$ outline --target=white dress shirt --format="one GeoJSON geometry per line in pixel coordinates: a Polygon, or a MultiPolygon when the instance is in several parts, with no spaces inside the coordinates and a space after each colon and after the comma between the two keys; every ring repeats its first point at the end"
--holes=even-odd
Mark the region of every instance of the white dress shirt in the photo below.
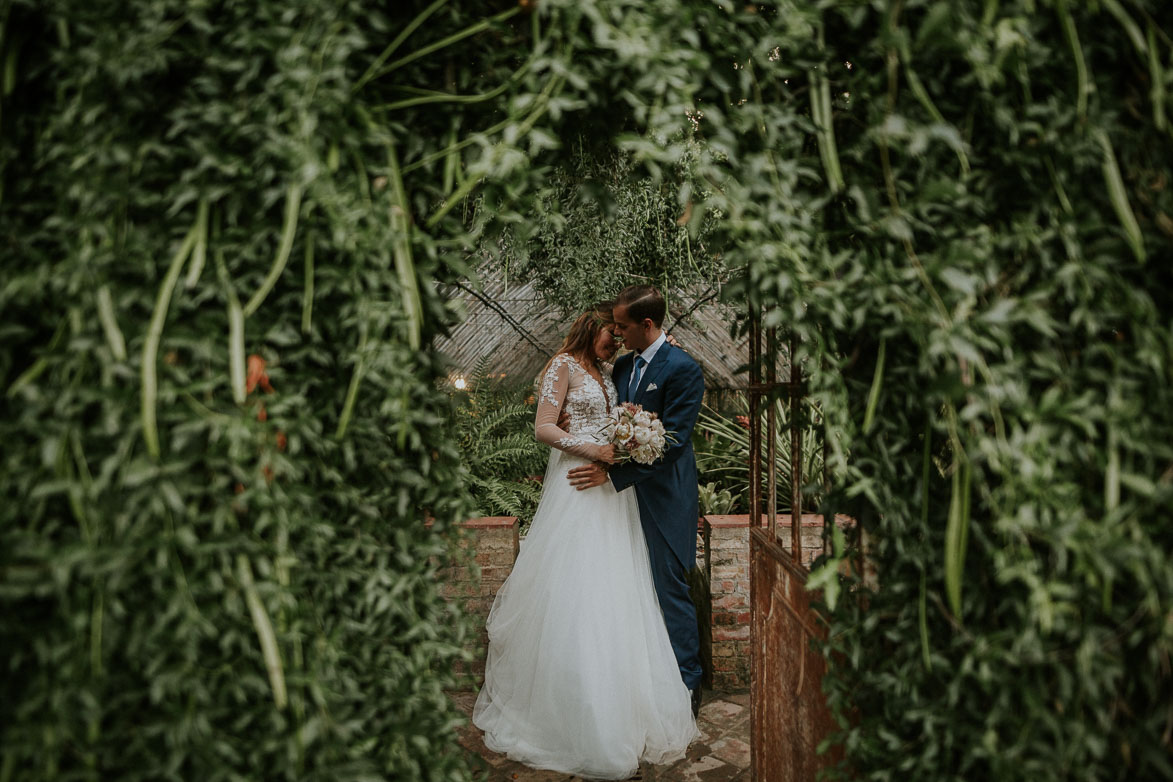
{"type": "Polygon", "coordinates": [[[666,340],[666,332],[661,332],[660,336],[650,345],[641,352],[637,352],[637,356],[643,359],[645,363],[641,370],[637,363],[633,368],[633,373],[635,373],[634,384],[633,388],[637,388],[642,379],[642,375],[653,360],[657,352],[666,340]]]}

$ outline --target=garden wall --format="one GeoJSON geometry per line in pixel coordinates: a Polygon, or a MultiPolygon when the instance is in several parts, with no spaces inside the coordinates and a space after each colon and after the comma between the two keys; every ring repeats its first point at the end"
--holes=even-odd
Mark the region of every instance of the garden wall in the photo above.
{"type": "Polygon", "coordinates": [[[466,555],[471,554],[475,569],[459,561],[446,564],[439,572],[441,594],[447,599],[460,603],[466,613],[473,618],[477,631],[466,643],[465,649],[472,654],[472,662],[467,666],[458,666],[458,673],[469,673],[478,685],[483,679],[487,641],[485,623],[496,593],[511,571],[520,547],[519,524],[517,517],[477,517],[464,523],[465,530],[469,533],[462,538],[460,544],[466,555]]]}

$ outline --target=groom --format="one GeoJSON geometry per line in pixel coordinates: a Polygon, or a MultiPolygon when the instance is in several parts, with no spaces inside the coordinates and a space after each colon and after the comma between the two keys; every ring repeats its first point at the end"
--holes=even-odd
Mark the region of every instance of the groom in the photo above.
{"type": "Polygon", "coordinates": [[[700,704],[702,670],[699,653],[699,633],[695,608],[690,596],[687,575],[695,565],[698,510],[698,478],[691,436],[702,402],[704,383],[700,366],[683,351],[666,342],[662,326],[667,309],[663,295],[652,286],[632,286],[621,291],[612,309],[616,329],[631,352],[617,359],[612,376],[621,402],[632,402],[658,415],[667,432],[673,433],[675,442],[669,444],[662,459],[649,466],[632,461],[613,465],[596,463],[569,471],[570,482],[579,490],[595,487],[609,479],[618,492],[634,485],[643,529],[646,538],[654,584],[683,681],[691,692],[694,717],[700,704]]]}

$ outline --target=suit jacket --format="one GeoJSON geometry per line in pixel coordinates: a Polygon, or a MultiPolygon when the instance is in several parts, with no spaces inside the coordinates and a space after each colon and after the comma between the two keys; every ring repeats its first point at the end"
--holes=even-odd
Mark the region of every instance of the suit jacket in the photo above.
{"type": "Polygon", "coordinates": [[[657,351],[634,392],[629,394],[628,387],[634,365],[634,353],[625,354],[616,361],[612,375],[620,400],[633,402],[658,415],[667,431],[674,433],[675,443],[668,446],[662,459],[651,465],[644,465],[631,461],[611,467],[609,477],[617,491],[634,485],[649,547],[657,544],[650,532],[656,529],[687,571],[695,567],[697,522],[699,515],[697,470],[691,437],[700,409],[704,391],[703,375],[698,364],[684,351],[665,342],[657,351]]]}

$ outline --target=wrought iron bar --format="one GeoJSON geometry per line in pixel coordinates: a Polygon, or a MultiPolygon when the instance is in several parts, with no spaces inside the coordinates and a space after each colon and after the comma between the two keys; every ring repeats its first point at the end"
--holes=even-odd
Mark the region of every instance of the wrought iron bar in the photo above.
{"type": "MultiPolygon", "coordinates": [[[[776,537],[777,517],[777,472],[776,457],[777,445],[776,440],[777,434],[776,405],[773,393],[768,393],[766,397],[767,411],[767,472],[768,502],[767,513],[769,530],[772,537],[776,537]]],[[[772,390],[777,382],[777,355],[778,341],[775,327],[770,327],[767,331],[766,354],[766,385],[772,390]]]]}
{"type": "Polygon", "coordinates": [[[749,405],[750,433],[749,465],[750,495],[750,510],[751,526],[759,526],[761,522],[761,467],[760,460],[761,438],[759,412],[759,402],[763,387],[761,381],[760,361],[761,357],[761,334],[760,313],[754,308],[750,314],[750,337],[749,341],[750,357],[749,367],[750,375],[749,405]]]}
{"type": "MultiPolygon", "coordinates": [[[[803,396],[793,393],[790,397],[791,458],[791,552],[796,564],[801,566],[801,530],[802,508],[801,488],[802,476],[802,430],[800,418],[803,396]]],[[[797,359],[797,337],[792,331],[790,339],[790,383],[801,383],[801,371],[797,359]]]]}
{"type": "Polygon", "coordinates": [[[823,489],[822,501],[825,508],[822,533],[823,553],[829,555],[833,552],[831,545],[831,535],[828,530],[828,521],[833,526],[835,522],[834,514],[830,510],[829,497],[830,499],[831,481],[828,456],[829,452],[829,440],[830,434],[827,424],[825,415],[821,415],[821,421],[823,429],[822,455],[823,489]]]}

